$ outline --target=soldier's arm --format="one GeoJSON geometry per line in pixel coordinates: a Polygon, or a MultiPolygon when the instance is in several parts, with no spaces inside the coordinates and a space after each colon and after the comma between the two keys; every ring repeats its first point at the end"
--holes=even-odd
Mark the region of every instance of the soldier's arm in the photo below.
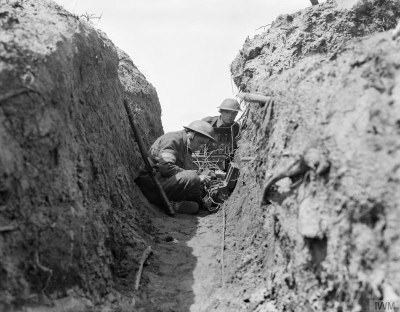
{"type": "Polygon", "coordinates": [[[180,143],[176,138],[165,138],[162,144],[162,148],[160,150],[158,154],[158,162],[159,170],[162,176],[166,177],[170,177],[184,170],[184,168],[182,168],[176,164],[178,159],[179,159],[180,143]]]}
{"type": "Polygon", "coordinates": [[[169,177],[174,175],[178,173],[179,172],[184,171],[184,169],[176,165],[177,153],[176,151],[169,149],[164,149],[160,152],[158,166],[159,166],[159,170],[162,176],[169,177]]]}

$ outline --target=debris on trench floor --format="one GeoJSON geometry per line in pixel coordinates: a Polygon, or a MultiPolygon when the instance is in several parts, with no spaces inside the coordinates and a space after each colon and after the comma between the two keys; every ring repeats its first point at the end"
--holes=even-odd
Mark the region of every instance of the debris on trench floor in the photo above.
{"type": "Polygon", "coordinates": [[[137,307],[139,311],[158,311],[162,312],[205,311],[210,305],[209,299],[214,291],[222,286],[222,272],[221,255],[222,257],[224,223],[222,209],[217,213],[212,214],[202,211],[196,216],[177,214],[175,218],[160,216],[153,219],[153,224],[157,229],[153,254],[148,260],[144,270],[143,283],[142,287],[146,289],[140,301],[142,305],[137,307]]]}

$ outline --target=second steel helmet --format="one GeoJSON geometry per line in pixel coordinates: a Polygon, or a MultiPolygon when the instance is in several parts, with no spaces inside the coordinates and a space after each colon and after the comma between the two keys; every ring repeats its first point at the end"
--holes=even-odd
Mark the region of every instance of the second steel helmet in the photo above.
{"type": "Polygon", "coordinates": [[[201,120],[197,120],[192,122],[187,126],[184,126],[185,129],[193,131],[205,136],[209,138],[214,141],[216,141],[215,138],[215,133],[213,128],[210,124],[205,121],[201,120]]]}
{"type": "Polygon", "coordinates": [[[240,111],[241,111],[240,106],[240,105],[236,99],[228,98],[229,99],[225,99],[218,108],[219,108],[222,110],[240,111]]]}

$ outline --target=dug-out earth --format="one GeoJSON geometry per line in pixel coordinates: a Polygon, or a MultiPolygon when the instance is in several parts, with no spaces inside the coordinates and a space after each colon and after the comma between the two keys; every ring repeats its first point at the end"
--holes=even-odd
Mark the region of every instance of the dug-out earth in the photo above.
{"type": "Polygon", "coordinates": [[[105,34],[93,28],[87,18],[73,15],[49,0],[0,0],[0,311],[75,311],[223,311],[281,312],[286,311],[369,311],[371,300],[400,301],[400,40],[393,31],[400,17],[400,2],[396,0],[326,1],[293,14],[280,16],[260,34],[247,39],[231,66],[232,78],[239,92],[268,95],[266,103],[242,101],[241,133],[235,161],[241,169],[235,190],[217,213],[168,217],[161,208],[150,205],[134,182],[143,164],[122,103],[128,101],[146,148],[162,133],[161,108],[156,91],[125,53],[117,48],[105,34]],[[150,246],[152,253],[142,260],[142,255],[150,246]]]}

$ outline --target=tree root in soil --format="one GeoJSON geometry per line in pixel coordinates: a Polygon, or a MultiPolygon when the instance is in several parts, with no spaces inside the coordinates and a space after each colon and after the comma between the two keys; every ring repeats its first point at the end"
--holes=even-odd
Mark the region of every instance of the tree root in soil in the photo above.
{"type": "Polygon", "coordinates": [[[142,256],[140,263],[139,269],[136,275],[135,288],[135,290],[138,290],[139,288],[140,281],[143,268],[143,266],[148,257],[152,252],[152,250],[150,246],[149,245],[143,253],[142,256]]]}

